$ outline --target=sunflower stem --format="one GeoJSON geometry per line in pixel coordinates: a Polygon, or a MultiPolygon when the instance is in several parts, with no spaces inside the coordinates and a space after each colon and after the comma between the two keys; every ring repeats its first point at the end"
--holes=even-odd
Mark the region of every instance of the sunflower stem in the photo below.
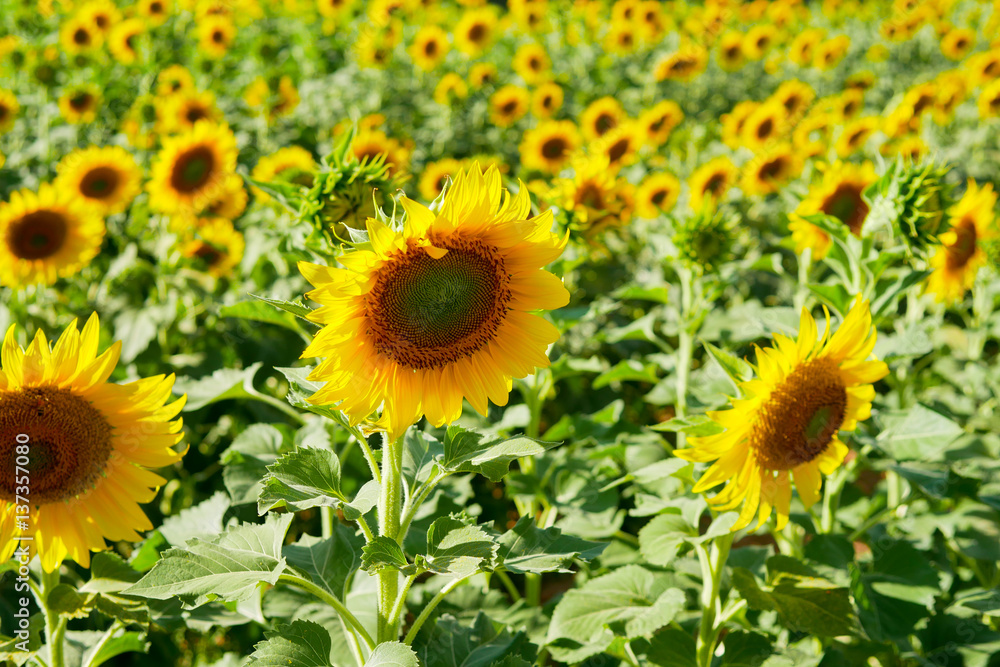
{"type": "Polygon", "coordinates": [[[407,633],[403,641],[408,645],[412,645],[420,629],[443,599],[455,588],[462,583],[464,583],[468,576],[454,579],[444,586],[430,601],[421,612],[407,633]]]}
{"type": "Polygon", "coordinates": [[[733,533],[728,533],[715,538],[709,547],[702,545],[696,546],[703,577],[701,596],[702,613],[696,649],[698,667],[710,667],[714,654],[722,622],[720,594],[722,573],[725,566],[733,539],[733,533]]]}
{"type": "Polygon", "coordinates": [[[279,582],[297,587],[312,594],[320,600],[331,606],[346,623],[350,626],[351,630],[365,642],[369,649],[375,648],[375,642],[367,631],[354,614],[350,612],[342,602],[322,588],[303,578],[290,574],[280,574],[279,582]]]}
{"type": "Polygon", "coordinates": [[[66,620],[60,617],[58,613],[50,608],[49,599],[52,592],[59,584],[61,579],[58,565],[53,572],[42,571],[42,579],[41,583],[46,633],[46,637],[50,653],[49,667],[64,667],[65,663],[64,654],[64,639],[66,627],[66,620]]]}
{"type": "Polygon", "coordinates": [[[836,515],[839,505],[841,494],[845,484],[847,476],[845,468],[842,467],[837,470],[835,474],[827,478],[827,482],[825,486],[824,493],[820,526],[820,533],[824,534],[828,534],[832,533],[836,522],[836,515]]]}
{"type": "Polygon", "coordinates": [[[794,301],[795,312],[799,312],[804,307],[809,294],[809,290],[808,286],[809,280],[809,275],[812,264],[812,248],[806,248],[799,257],[798,268],[798,278],[797,289],[794,301]]]}
{"type": "MultiPolygon", "coordinates": [[[[694,276],[690,268],[682,265],[677,269],[681,288],[681,302],[679,340],[677,351],[677,368],[675,413],[678,418],[687,417],[687,394],[693,349],[693,325],[692,321],[694,276]]],[[[677,434],[677,449],[684,448],[686,444],[686,434],[680,430],[677,434]]]]}
{"type": "MultiPolygon", "coordinates": [[[[401,523],[402,491],[401,476],[404,432],[403,436],[393,440],[384,434],[382,459],[381,486],[381,493],[378,505],[379,534],[401,543],[403,537],[400,533],[401,523]]],[[[393,618],[393,612],[399,592],[399,572],[391,568],[384,568],[378,572],[379,585],[378,608],[378,642],[397,641],[399,633],[399,618],[393,618]]]]}

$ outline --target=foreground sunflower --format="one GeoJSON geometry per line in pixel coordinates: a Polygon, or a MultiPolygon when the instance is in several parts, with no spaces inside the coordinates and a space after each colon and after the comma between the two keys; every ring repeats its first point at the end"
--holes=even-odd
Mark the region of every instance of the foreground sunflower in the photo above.
{"type": "Polygon", "coordinates": [[[825,335],[819,340],[815,319],[803,308],[797,341],[776,333],[773,348],[756,348],[756,378],[739,384],[743,398],[732,400],[732,410],[709,412],[707,416],[726,430],[715,435],[689,438],[690,448],[674,451],[676,456],[692,462],[715,461],[694,486],[694,492],[702,492],[726,481],[725,489],[707,501],[721,512],[743,505],[733,531],[747,526],[759,509],[758,528],[776,511],[778,531],[788,522],[792,477],[806,510],[819,500],[822,476],[831,474],[843,461],[849,449],[838,437],[838,432],[855,430],[858,422],[869,418],[875,393],[873,384],[889,373],[885,363],[870,357],[876,340],[868,302],[858,299],[832,337],[828,318],[825,335]]]}
{"type": "Polygon", "coordinates": [[[197,122],[193,129],[178,136],[165,139],[163,145],[152,166],[150,180],[147,186],[150,196],[150,206],[156,210],[165,213],[172,213],[184,210],[199,210],[210,204],[225,187],[229,176],[235,171],[237,152],[234,135],[226,126],[218,125],[203,120],[197,122]]]}
{"type": "Polygon", "coordinates": [[[490,401],[505,406],[513,377],[524,377],[549,364],[545,348],[559,337],[556,328],[531,311],[555,309],[568,303],[568,293],[558,278],[540,268],[560,256],[567,241],[550,232],[553,214],[547,212],[529,219],[530,201],[523,183],[516,196],[504,196],[499,170],[491,167],[484,175],[477,163],[466,172],[458,173],[437,214],[405,197],[401,201],[407,215],[405,228],[399,232],[372,218],[367,221],[372,249],[350,251],[337,259],[344,269],[299,263],[303,275],[317,288],[306,295],[323,306],[310,316],[324,326],[301,356],[325,358],[308,377],[325,384],[309,400],[319,405],[336,403],[357,424],[379,407],[391,437],[397,437],[423,414],[436,426],[455,421],[461,414],[463,397],[484,416],[490,401]]]}
{"type": "Polygon", "coordinates": [[[75,151],[63,159],[57,167],[58,176],[54,183],[57,188],[67,190],[80,200],[94,207],[102,216],[123,212],[140,191],[142,174],[133,157],[120,146],[92,147],[75,151]]]}
{"type": "Polygon", "coordinates": [[[91,552],[107,549],[106,541],[140,541],[138,532],[154,528],[138,505],[152,500],[165,480],[146,468],[159,468],[178,462],[184,454],[173,449],[182,440],[181,419],[174,419],[185,403],[184,397],[168,404],[174,376],[156,376],[121,385],[106,382],[117,364],[121,347],[120,341],[98,356],[99,322],[95,313],[80,333],[74,320],[51,349],[41,330],[25,351],[15,341],[15,326],[8,329],[3,345],[0,372],[0,463],[13,471],[18,445],[26,434],[31,473],[31,515],[27,531],[18,531],[14,526],[15,498],[14,476],[0,478],[0,563],[9,560],[19,535],[30,535],[35,539],[27,542],[40,556],[43,569],[52,573],[67,557],[88,568],[91,552]]]}
{"type": "Polygon", "coordinates": [[[72,275],[91,261],[99,252],[105,233],[104,222],[96,211],[75,200],[72,192],[43,184],[37,193],[27,190],[15,191],[8,202],[0,203],[0,285],[17,289],[32,284],[53,284],[57,278],[72,275]]]}

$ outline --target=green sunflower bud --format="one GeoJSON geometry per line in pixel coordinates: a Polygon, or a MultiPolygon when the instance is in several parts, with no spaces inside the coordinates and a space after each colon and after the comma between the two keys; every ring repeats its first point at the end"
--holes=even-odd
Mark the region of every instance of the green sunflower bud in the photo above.
{"type": "Polygon", "coordinates": [[[673,242],[681,259],[704,273],[710,273],[716,270],[719,266],[732,258],[733,246],[735,242],[735,217],[723,210],[712,211],[707,208],[696,214],[676,223],[673,242]]]}
{"type": "Polygon", "coordinates": [[[911,254],[924,252],[948,226],[946,212],[953,202],[952,191],[954,186],[944,182],[949,168],[936,166],[932,163],[915,164],[900,160],[891,165],[884,175],[865,191],[865,197],[872,202],[868,222],[874,230],[886,226],[895,235],[901,236],[911,254]]]}

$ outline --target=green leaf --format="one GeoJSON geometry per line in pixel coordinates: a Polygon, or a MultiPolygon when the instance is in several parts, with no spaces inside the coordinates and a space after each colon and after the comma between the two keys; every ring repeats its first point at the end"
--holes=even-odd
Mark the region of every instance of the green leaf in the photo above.
{"type": "Polygon", "coordinates": [[[653,363],[643,364],[634,360],[622,360],[611,369],[599,375],[592,383],[592,388],[596,390],[615,382],[630,381],[644,382],[655,385],[659,380],[658,374],[659,366],[653,363]]]}
{"type": "Polygon", "coordinates": [[[94,646],[83,655],[82,664],[88,667],[96,667],[119,655],[126,653],[147,653],[149,648],[149,642],[146,641],[144,633],[126,631],[122,628],[114,628],[114,632],[109,637],[106,632],[107,640],[94,646]]]}
{"type": "Polygon", "coordinates": [[[386,568],[393,568],[405,573],[410,574],[416,571],[416,567],[408,562],[402,549],[396,541],[388,537],[379,535],[363,547],[362,563],[361,568],[368,572],[375,573],[386,568]]]}
{"type": "Polygon", "coordinates": [[[497,544],[484,530],[475,524],[473,519],[464,514],[453,515],[436,519],[429,528],[427,534],[427,551],[426,564],[428,570],[441,574],[451,574],[457,576],[468,576],[491,564],[497,553],[497,544]]]}
{"type": "Polygon", "coordinates": [[[759,667],[773,653],[770,640],[765,636],[751,632],[738,630],[727,633],[724,642],[725,651],[718,667],[759,667]]]}
{"type": "Polygon", "coordinates": [[[149,612],[145,601],[117,594],[139,580],[142,575],[113,552],[107,551],[94,554],[91,563],[91,579],[79,587],[79,592],[94,594],[94,606],[103,613],[126,623],[149,624],[149,612]]]}
{"type": "Polygon", "coordinates": [[[639,548],[642,555],[650,564],[662,567],[669,565],[677,557],[678,548],[693,537],[697,537],[697,530],[678,514],[662,514],[655,517],[638,532],[639,548]]]}
{"type": "Polygon", "coordinates": [[[883,429],[877,440],[878,446],[895,460],[916,460],[920,461],[941,460],[948,447],[963,431],[962,427],[947,417],[922,405],[918,404],[906,410],[889,413],[883,417],[883,429]]]}
{"type": "Polygon", "coordinates": [[[221,454],[220,459],[224,466],[223,479],[233,503],[237,505],[252,502],[257,502],[262,488],[262,479],[267,473],[267,466],[275,462],[288,447],[281,432],[273,426],[265,424],[253,424],[237,436],[229,447],[221,454]]]}
{"type": "Polygon", "coordinates": [[[224,527],[223,519],[230,506],[230,500],[225,492],[219,491],[209,498],[195,506],[182,510],[177,514],[165,519],[159,530],[172,546],[182,546],[187,540],[197,537],[203,539],[211,539],[223,531],[224,527]]]}
{"type": "Polygon", "coordinates": [[[273,631],[265,631],[266,640],[255,645],[255,650],[250,656],[247,665],[255,667],[327,667],[331,664],[330,660],[331,640],[329,632],[324,628],[316,623],[304,620],[297,620],[289,624],[278,624],[273,631]]]}
{"type": "Polygon", "coordinates": [[[219,598],[229,601],[243,601],[253,596],[260,583],[274,585],[287,564],[281,554],[282,543],[292,519],[292,514],[279,515],[269,515],[265,524],[244,524],[231,528],[211,542],[195,538],[183,549],[174,548],[164,552],[160,561],[141,579],[123,592],[130,595],[163,600],[176,596],[188,605],[197,605],[219,598]]]}
{"type": "Polygon", "coordinates": [[[436,463],[444,454],[444,448],[441,442],[428,433],[412,428],[406,432],[404,440],[404,447],[402,469],[402,476],[407,488],[412,491],[417,485],[427,481],[436,463]]]}
{"type": "Polygon", "coordinates": [[[686,417],[676,417],[669,420],[649,427],[651,430],[667,432],[682,432],[690,436],[700,437],[714,435],[722,432],[726,429],[703,413],[686,417]]]}
{"type": "Polygon", "coordinates": [[[521,517],[512,529],[503,534],[499,539],[498,560],[502,569],[518,574],[552,572],[567,572],[574,559],[590,560],[599,556],[607,546],[607,543],[594,542],[563,534],[559,528],[551,527],[544,530],[537,528],[533,517],[521,517]]]}
{"type": "Polygon", "coordinates": [[[300,333],[302,329],[294,315],[277,310],[262,301],[245,301],[219,308],[219,316],[224,317],[230,317],[276,325],[300,333]]]}
{"type": "Polygon", "coordinates": [[[822,302],[829,306],[835,311],[841,313],[845,313],[849,311],[850,305],[854,297],[840,282],[831,285],[823,284],[809,284],[808,287],[822,302]]]}
{"type": "Polygon", "coordinates": [[[440,462],[441,467],[451,472],[473,472],[481,474],[494,482],[500,482],[507,473],[511,462],[520,457],[538,455],[559,444],[555,442],[545,442],[522,436],[507,439],[497,436],[489,436],[454,425],[448,428],[444,444],[443,458],[440,462]]]}
{"type": "Polygon", "coordinates": [[[257,362],[243,370],[231,369],[219,369],[209,376],[195,380],[188,378],[177,378],[174,390],[176,394],[187,394],[187,401],[184,407],[184,412],[193,412],[213,403],[224,400],[249,397],[254,392],[253,385],[253,379],[263,363],[257,362]]]}
{"type": "Polygon", "coordinates": [[[512,635],[500,624],[493,623],[483,612],[478,612],[471,627],[464,626],[453,616],[443,615],[434,623],[430,632],[422,630],[412,645],[422,667],[497,667],[501,665],[508,667],[521,667],[524,662],[529,665],[534,662],[537,652],[536,647],[528,641],[524,631],[512,635]]]}
{"type": "Polygon", "coordinates": [[[701,341],[705,349],[729,378],[736,388],[742,382],[749,380],[752,376],[752,370],[746,362],[706,341],[701,341]]]}
{"type": "Polygon", "coordinates": [[[645,657],[648,664],[658,667],[698,667],[695,640],[691,634],[677,628],[667,627],[655,635],[650,641],[645,657]]]}
{"type": "Polygon", "coordinates": [[[856,618],[847,588],[813,585],[805,587],[783,580],[771,590],[762,589],[748,570],[738,567],[733,569],[732,580],[734,586],[752,609],[776,611],[782,623],[792,630],[828,637],[856,634],[856,618]]]}
{"type": "Polygon", "coordinates": [[[397,641],[380,643],[371,654],[365,663],[365,667],[420,667],[417,656],[411,647],[397,641]]]}
{"type": "Polygon", "coordinates": [[[47,606],[51,611],[67,618],[76,619],[88,617],[93,607],[93,596],[89,595],[85,596],[80,594],[74,587],[67,584],[58,584],[48,593],[47,606]]]}
{"type": "Polygon", "coordinates": [[[305,575],[307,579],[325,589],[339,599],[345,599],[347,586],[351,576],[361,565],[364,539],[350,528],[340,523],[336,523],[332,535],[326,539],[305,534],[295,543],[283,547],[282,553],[289,565],[305,575]]]}
{"type": "Polygon", "coordinates": [[[668,589],[649,571],[637,565],[627,565],[609,574],[590,580],[580,588],[568,591],[556,606],[548,632],[547,641],[551,642],[561,638],[566,638],[585,644],[594,644],[604,647],[610,645],[616,634],[630,639],[650,634],[669,624],[676,614],[684,609],[686,602],[685,594],[677,589],[668,589]]]}
{"type": "Polygon", "coordinates": [[[291,511],[300,511],[319,506],[337,507],[346,501],[340,490],[341,469],[339,460],[334,452],[324,449],[302,448],[284,455],[267,468],[268,472],[262,481],[263,486],[258,499],[258,513],[263,514],[277,506],[285,506],[291,511]]]}
{"type": "Polygon", "coordinates": [[[256,295],[251,293],[250,296],[253,298],[282,310],[307,321],[309,316],[312,312],[311,308],[299,302],[293,302],[256,295]]]}

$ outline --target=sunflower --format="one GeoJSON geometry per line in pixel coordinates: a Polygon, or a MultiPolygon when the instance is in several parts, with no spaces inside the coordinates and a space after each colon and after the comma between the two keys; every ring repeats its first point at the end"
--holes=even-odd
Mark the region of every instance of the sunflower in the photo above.
{"type": "Polygon", "coordinates": [[[862,110],[864,106],[864,92],[857,89],[848,89],[834,97],[828,99],[830,112],[839,118],[840,122],[844,122],[856,117],[862,110]]]}
{"type": "Polygon", "coordinates": [[[772,99],[757,106],[744,122],[742,130],[742,142],[744,146],[756,152],[764,148],[784,133],[786,122],[787,112],[781,101],[772,99]]]}
{"type": "Polygon", "coordinates": [[[789,79],[782,83],[771,97],[771,99],[777,101],[784,107],[790,122],[794,122],[803,116],[815,98],[815,91],[811,86],[797,79],[789,79]]]}
{"type": "Polygon", "coordinates": [[[984,119],[1000,117],[1000,78],[984,87],[977,101],[977,105],[980,117],[984,119]]]}
{"type": "Polygon", "coordinates": [[[98,254],[106,231],[104,222],[95,210],[85,206],[75,198],[72,192],[43,183],[37,194],[28,190],[15,191],[7,202],[0,205],[0,284],[17,289],[31,284],[52,284],[60,277],[72,275],[88,264],[98,254]]]}
{"type": "Polygon", "coordinates": [[[441,194],[449,178],[453,178],[461,169],[461,163],[457,160],[450,158],[445,158],[439,161],[427,163],[419,180],[418,187],[421,197],[428,201],[433,201],[441,194]]]}
{"type": "Polygon", "coordinates": [[[468,79],[470,84],[474,89],[479,90],[487,85],[496,83],[498,79],[498,74],[496,66],[491,63],[477,63],[471,67],[468,79]]]}
{"type": "Polygon", "coordinates": [[[565,211],[571,213],[571,226],[582,231],[585,237],[592,237],[611,227],[620,227],[629,221],[633,204],[630,184],[618,177],[615,170],[609,165],[605,156],[596,154],[587,157],[579,156],[573,160],[573,176],[569,178],[557,178],[546,194],[546,199],[565,211]]]}
{"type": "Polygon", "coordinates": [[[819,156],[827,152],[830,133],[830,128],[836,124],[836,120],[831,113],[814,110],[797,124],[792,134],[793,145],[804,157],[809,158],[819,156]]]}
{"type": "Polygon", "coordinates": [[[101,97],[98,87],[92,84],[83,84],[70,87],[59,97],[58,104],[65,121],[72,124],[89,123],[96,119],[97,109],[101,102],[101,97]]]}
{"type": "Polygon", "coordinates": [[[981,86],[987,84],[1000,77],[1000,48],[994,48],[993,50],[977,54],[969,58],[964,68],[968,74],[970,86],[975,87],[981,86]]]}
{"type": "Polygon", "coordinates": [[[92,24],[100,31],[105,34],[121,20],[121,12],[111,0],[90,0],[79,8],[78,15],[84,20],[92,24]]]}
{"type": "Polygon", "coordinates": [[[665,16],[663,5],[657,0],[645,0],[638,9],[636,19],[637,24],[642,35],[646,40],[651,42],[660,38],[665,31],[667,26],[667,20],[665,16]]]}
{"type": "Polygon", "coordinates": [[[680,192],[680,183],[674,175],[668,172],[659,172],[649,176],[641,183],[636,192],[636,214],[640,217],[650,219],[655,218],[670,211],[676,203],[680,192]]]}
{"type": "Polygon", "coordinates": [[[967,28],[957,28],[948,31],[942,38],[940,42],[941,51],[947,58],[957,61],[964,59],[970,50],[974,47],[976,39],[976,34],[974,30],[967,28]]]}
{"type": "Polygon", "coordinates": [[[728,157],[720,156],[695,169],[688,181],[690,192],[689,207],[697,213],[707,206],[712,207],[716,206],[735,183],[738,176],[738,170],[728,157]]]}
{"type": "Polygon", "coordinates": [[[155,210],[165,213],[172,213],[184,210],[201,210],[215,199],[226,186],[227,177],[235,171],[237,152],[235,139],[228,127],[214,124],[207,121],[198,121],[192,130],[164,140],[163,146],[151,166],[149,182],[147,186],[150,196],[150,206],[155,210]]]}
{"type": "Polygon", "coordinates": [[[667,142],[671,133],[684,120],[684,114],[679,105],[671,100],[664,100],[641,113],[638,122],[645,133],[645,142],[652,146],[661,146],[667,142]]]}
{"type": "Polygon", "coordinates": [[[571,121],[550,121],[542,122],[537,128],[526,131],[520,146],[521,161],[525,169],[536,170],[551,174],[557,173],[567,162],[571,154],[580,147],[580,133],[571,121]]]}
{"type": "Polygon", "coordinates": [[[0,88],[0,133],[8,132],[13,128],[14,122],[20,110],[20,106],[15,96],[11,91],[0,88]]]}
{"type": "Polygon", "coordinates": [[[756,61],[762,59],[772,47],[777,37],[777,30],[773,25],[765,23],[756,25],[750,28],[743,38],[742,43],[742,52],[748,59],[756,61]]]}
{"type": "Polygon", "coordinates": [[[646,137],[643,128],[637,123],[633,121],[627,121],[614,128],[592,143],[588,149],[591,153],[602,154],[606,157],[611,168],[616,169],[633,164],[637,159],[637,154],[646,137]]]}
{"type": "Polygon", "coordinates": [[[453,72],[449,72],[442,77],[435,88],[433,96],[434,101],[441,105],[448,106],[459,100],[465,99],[468,95],[468,87],[461,77],[457,74],[453,72]]]}
{"type": "Polygon", "coordinates": [[[113,57],[119,62],[125,65],[130,65],[138,61],[139,55],[136,49],[139,38],[146,32],[146,25],[142,19],[130,18],[115,25],[110,32],[108,43],[108,48],[113,57]]]}
{"type": "Polygon", "coordinates": [[[0,563],[11,557],[16,540],[23,535],[33,537],[28,543],[46,572],[54,572],[67,557],[88,568],[91,551],[107,550],[106,541],[141,541],[138,532],[154,528],[138,505],[152,500],[165,480],[147,469],[174,465],[184,454],[174,449],[182,441],[181,419],[174,419],[186,402],[183,397],[166,405],[174,382],[174,376],[156,376],[121,385],[107,382],[118,361],[122,343],[116,343],[98,356],[99,320],[95,313],[79,333],[74,319],[51,349],[41,330],[25,350],[15,340],[15,326],[8,329],[4,342],[0,378],[0,459],[12,470],[16,455],[24,455],[17,445],[26,443],[31,471],[32,520],[27,531],[14,530],[15,490],[12,474],[0,482],[0,563]]]}
{"type": "Polygon", "coordinates": [[[489,46],[493,39],[493,34],[496,27],[497,19],[491,10],[483,9],[467,10],[454,29],[454,35],[455,45],[458,50],[470,56],[478,56],[489,46]]]}
{"type": "Polygon", "coordinates": [[[625,113],[620,104],[615,98],[607,96],[590,103],[580,116],[580,125],[585,138],[589,141],[595,140],[620,124],[626,118],[625,113]]]}
{"type": "Polygon", "coordinates": [[[393,176],[405,172],[409,165],[409,151],[397,140],[389,137],[381,130],[367,129],[369,130],[360,129],[350,146],[351,153],[360,161],[373,161],[380,156],[385,156],[385,163],[389,170],[389,175],[393,176]]]}
{"type": "Polygon", "coordinates": [[[551,61],[543,46],[537,43],[529,43],[517,48],[512,64],[514,70],[527,84],[540,84],[550,77],[551,61]]]}
{"type": "Polygon", "coordinates": [[[957,73],[953,75],[940,75],[937,80],[937,89],[933,115],[935,122],[943,126],[951,123],[956,109],[967,98],[969,91],[964,77],[957,73]]]}
{"type": "Polygon", "coordinates": [[[315,289],[306,295],[324,306],[310,317],[324,326],[301,356],[325,357],[308,378],[326,384],[309,399],[319,405],[335,403],[356,424],[382,406],[382,421],[395,439],[423,414],[436,426],[451,423],[461,415],[463,397],[484,416],[489,402],[505,406],[513,377],[522,377],[550,364],[544,350],[559,337],[557,329],[531,311],[556,309],[567,304],[569,296],[559,279],[540,268],[559,257],[567,240],[551,233],[552,215],[548,212],[530,219],[530,200],[523,182],[516,196],[504,196],[499,171],[490,168],[484,175],[477,166],[458,174],[437,214],[405,197],[400,200],[408,216],[403,231],[397,231],[372,218],[367,221],[372,250],[356,250],[337,258],[343,268],[332,268],[301,262],[299,268],[315,289]]]}
{"type": "Polygon", "coordinates": [[[693,490],[700,493],[726,481],[725,489],[707,501],[720,511],[742,506],[734,531],[747,526],[759,510],[758,529],[776,511],[778,531],[788,522],[792,478],[806,510],[819,500],[823,475],[830,475],[843,461],[849,450],[838,437],[839,431],[851,431],[870,415],[875,382],[889,374],[885,362],[870,358],[877,337],[872,325],[868,302],[859,297],[832,337],[828,318],[825,336],[819,339],[816,321],[806,309],[802,310],[797,341],[776,333],[772,348],[756,348],[756,378],[739,384],[742,398],[734,399],[730,410],[708,412],[708,416],[725,430],[717,435],[689,438],[690,448],[675,450],[674,455],[691,462],[716,462],[702,475],[693,490]]]}
{"type": "Polygon", "coordinates": [[[86,17],[77,15],[64,22],[60,30],[60,43],[64,52],[71,56],[90,52],[99,49],[103,43],[103,32],[86,17]]]}
{"type": "Polygon", "coordinates": [[[245,247],[243,235],[234,228],[230,220],[223,218],[211,218],[201,220],[193,227],[188,227],[189,238],[181,243],[181,254],[191,260],[196,267],[218,278],[229,276],[241,261],[245,247]]]}
{"type": "MultiPolygon", "coordinates": [[[[298,146],[288,146],[260,159],[250,175],[253,180],[265,183],[293,183],[306,187],[312,187],[314,174],[317,166],[312,154],[307,150],[298,146]]],[[[253,194],[262,203],[270,202],[270,196],[258,188],[252,188],[253,194]]]]}
{"type": "Polygon", "coordinates": [[[658,81],[672,80],[686,82],[695,78],[705,70],[707,64],[708,56],[705,47],[698,44],[688,44],[657,64],[654,70],[654,78],[658,81]]]}
{"type": "Polygon", "coordinates": [[[490,97],[490,116],[493,123],[500,127],[508,127],[512,125],[526,114],[530,101],[529,92],[520,86],[510,84],[501,88],[490,97]]]}
{"type": "Polygon", "coordinates": [[[537,117],[543,119],[551,118],[562,106],[564,98],[563,90],[560,85],[554,82],[549,82],[541,85],[532,92],[531,101],[531,105],[532,113],[537,117]]]}
{"type": "Polygon", "coordinates": [[[880,121],[878,117],[870,116],[860,118],[847,122],[843,127],[840,135],[835,144],[835,149],[839,157],[846,157],[861,149],[874,132],[880,127],[880,121]]]}
{"type": "Polygon", "coordinates": [[[447,32],[435,25],[425,25],[418,32],[410,49],[410,53],[415,65],[426,72],[434,69],[444,60],[450,48],[447,32]]]}
{"type": "Polygon", "coordinates": [[[722,140],[726,145],[735,150],[742,147],[742,136],[747,120],[754,112],[761,103],[753,101],[741,101],[727,114],[723,114],[720,119],[722,124],[722,140]]]}
{"type": "Polygon", "coordinates": [[[821,182],[813,188],[790,216],[789,228],[796,246],[796,251],[800,253],[807,248],[812,248],[814,259],[825,256],[832,243],[828,233],[804,220],[804,216],[822,213],[834,217],[846,226],[852,234],[859,237],[870,207],[863,197],[863,191],[877,179],[872,163],[866,162],[860,165],[838,162],[826,171],[821,182]]]}
{"type": "Polygon", "coordinates": [[[744,66],[746,59],[742,47],[743,35],[734,31],[730,31],[723,34],[719,41],[717,58],[719,65],[724,71],[731,72],[735,72],[744,66]]]}
{"type": "Polygon", "coordinates": [[[914,117],[918,117],[934,109],[937,99],[937,89],[938,87],[936,83],[930,82],[914,86],[907,91],[903,98],[902,105],[908,107],[914,117]]]}
{"type": "Polygon", "coordinates": [[[813,62],[813,66],[824,71],[828,71],[837,65],[846,55],[851,41],[849,36],[845,35],[839,35],[829,40],[823,41],[816,46],[813,62]]]}
{"type": "Polygon", "coordinates": [[[232,21],[229,17],[221,15],[209,15],[200,20],[198,24],[199,49],[208,57],[212,59],[218,59],[224,56],[235,39],[236,28],[232,21]]]}
{"type": "Polygon", "coordinates": [[[819,29],[807,29],[798,34],[792,41],[789,47],[788,58],[794,63],[802,67],[810,66],[813,62],[815,54],[816,48],[823,40],[825,32],[819,29]]]}
{"type": "Polygon", "coordinates": [[[156,94],[161,97],[167,97],[176,93],[190,90],[194,90],[195,86],[193,77],[188,69],[180,65],[172,65],[159,72],[157,79],[156,94]]]}
{"type": "Polygon", "coordinates": [[[786,141],[774,146],[756,157],[743,167],[741,187],[746,195],[764,195],[776,192],[782,186],[799,175],[802,169],[802,159],[786,141]]]}
{"type": "Polygon", "coordinates": [[[147,26],[152,27],[156,27],[164,23],[170,15],[172,0],[140,0],[136,5],[137,13],[144,21],[147,26]]]}
{"type": "Polygon", "coordinates": [[[100,215],[105,216],[124,211],[140,191],[142,173],[132,156],[122,148],[117,146],[92,147],[75,151],[62,159],[57,168],[58,176],[54,182],[56,188],[67,191],[80,200],[94,207],[100,215]]]}
{"type": "Polygon", "coordinates": [[[931,259],[930,264],[934,270],[927,280],[926,291],[934,295],[938,301],[953,302],[960,300],[974,284],[978,270],[987,260],[982,244],[998,238],[994,211],[997,201],[997,195],[990,183],[980,187],[970,179],[965,195],[949,210],[951,229],[939,237],[942,246],[931,259]]]}
{"type": "Polygon", "coordinates": [[[845,89],[849,89],[863,91],[870,89],[876,82],[876,74],[870,70],[864,70],[855,72],[848,76],[844,83],[845,89]]]}
{"type": "Polygon", "coordinates": [[[172,134],[190,131],[198,121],[207,121],[214,124],[222,122],[223,117],[217,106],[215,94],[210,91],[197,91],[192,89],[177,93],[167,98],[158,116],[161,134],[172,134]]]}
{"type": "Polygon", "coordinates": [[[225,186],[220,192],[205,208],[206,213],[216,217],[234,220],[240,216],[246,208],[248,200],[248,194],[243,184],[243,180],[238,174],[230,174],[225,182],[225,186]]]}

